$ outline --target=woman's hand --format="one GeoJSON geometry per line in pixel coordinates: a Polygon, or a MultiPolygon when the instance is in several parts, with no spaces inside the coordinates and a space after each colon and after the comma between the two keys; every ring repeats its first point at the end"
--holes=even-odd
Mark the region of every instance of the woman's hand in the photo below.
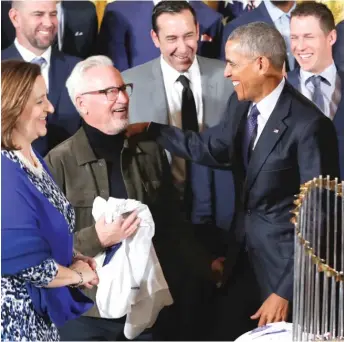
{"type": "MultiPolygon", "coordinates": [[[[80,260],[87,263],[91,268],[97,274],[96,272],[97,264],[94,258],[86,256],[80,253],[78,253],[74,256],[73,261],[74,262],[80,260]]],[[[99,279],[98,277],[88,283],[84,284],[85,287],[90,289],[94,287],[92,286],[98,285],[99,281],[99,279]]]]}
{"type": "Polygon", "coordinates": [[[80,275],[78,274],[79,272],[82,276],[82,282],[78,285],[80,286],[84,286],[88,288],[92,288],[94,286],[92,285],[97,285],[99,281],[97,274],[91,267],[87,262],[80,260],[76,260],[70,267],[71,270],[76,271],[76,279],[75,284],[78,284],[80,280],[80,275]],[[78,278],[79,275],[79,280],[78,278]]]}
{"type": "Polygon", "coordinates": [[[86,256],[80,253],[77,253],[73,258],[73,262],[75,262],[79,260],[83,261],[89,264],[89,266],[93,269],[91,270],[96,270],[97,265],[95,260],[94,259],[94,258],[86,256]]]}

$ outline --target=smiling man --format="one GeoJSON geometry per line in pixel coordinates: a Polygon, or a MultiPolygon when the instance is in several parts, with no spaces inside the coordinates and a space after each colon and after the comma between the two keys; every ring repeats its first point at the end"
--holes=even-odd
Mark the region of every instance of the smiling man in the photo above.
{"type": "MultiPolygon", "coordinates": [[[[220,122],[228,100],[233,91],[232,83],[223,77],[224,62],[199,56],[197,52],[199,44],[199,25],[196,10],[186,1],[161,1],[153,8],[151,37],[156,47],[160,50],[161,56],[149,62],[123,72],[123,77],[126,82],[135,84],[135,91],[130,102],[130,122],[152,121],[198,131],[211,127],[220,122]]],[[[234,189],[232,176],[229,170],[212,170],[206,167],[189,163],[179,158],[171,157],[171,163],[174,185],[179,192],[181,209],[193,224],[196,238],[216,257],[222,256],[226,249],[226,235],[232,220],[234,205],[234,189]]],[[[211,303],[212,285],[203,284],[198,280],[185,282],[185,287],[189,286],[190,292],[180,313],[184,328],[178,340],[200,340],[205,338],[210,319],[207,315],[213,311],[206,306],[211,303]]]]}
{"type": "Polygon", "coordinates": [[[337,69],[333,57],[333,47],[337,39],[337,34],[333,14],[325,4],[313,2],[305,2],[297,5],[291,16],[291,43],[292,51],[300,67],[288,73],[288,81],[305,96],[316,104],[322,112],[332,120],[337,132],[339,142],[339,146],[341,169],[341,179],[344,179],[344,80],[344,72],[337,69]]]}
{"type": "MultiPolygon", "coordinates": [[[[74,207],[76,215],[75,249],[88,256],[94,256],[101,252],[109,252],[111,257],[120,246],[120,242],[128,236],[120,236],[118,231],[110,230],[108,224],[104,228],[96,226],[92,216],[93,199],[99,196],[107,200],[111,197],[126,199],[131,198],[148,205],[153,217],[155,225],[154,246],[175,303],[180,302],[180,292],[183,292],[181,275],[185,265],[189,273],[194,273],[207,279],[212,279],[211,264],[212,259],[205,249],[195,244],[189,231],[189,226],[185,225],[177,208],[177,202],[169,168],[165,153],[154,141],[141,141],[140,137],[126,139],[124,131],[128,124],[129,98],[134,91],[132,83],[124,83],[119,71],[113,67],[111,59],[104,56],[93,56],[77,64],[67,82],[67,87],[71,98],[82,118],[82,126],[73,136],[50,151],[45,159],[56,181],[74,207]]],[[[70,341],[99,340],[123,340],[124,318],[117,320],[101,318],[96,305],[85,316],[70,322],[60,330],[62,340],[70,341]]],[[[173,341],[176,319],[173,307],[165,309],[162,321],[159,319],[156,326],[165,336],[159,335],[158,340],[168,338],[173,341]]],[[[95,299],[96,291],[84,289],[90,298],[95,299]]],[[[143,339],[149,338],[148,334],[144,334],[143,339]]]]}
{"type": "Polygon", "coordinates": [[[47,127],[48,131],[47,135],[36,140],[33,144],[34,148],[43,156],[52,148],[76,132],[80,125],[80,118],[69,98],[65,84],[66,80],[75,64],[80,60],[80,59],[66,55],[51,47],[57,35],[58,26],[56,1],[34,1],[26,0],[24,1],[13,1],[9,15],[16,32],[16,38],[13,44],[2,52],[1,56],[2,60],[13,59],[19,59],[40,65],[43,77],[46,83],[48,91],[48,99],[55,108],[54,115],[48,117],[47,122],[47,127]]]}
{"type": "MultiPolygon", "coordinates": [[[[320,175],[338,176],[338,150],[335,130],[331,121],[314,105],[291,86],[283,77],[283,66],[286,55],[286,47],[283,37],[276,29],[265,23],[257,22],[242,26],[233,31],[226,44],[226,61],[225,76],[233,81],[235,92],[229,100],[225,118],[222,123],[201,133],[189,131],[184,132],[174,127],[153,123],[148,127],[148,134],[171,153],[198,163],[215,167],[229,166],[232,170],[237,192],[236,214],[232,234],[228,238],[228,250],[224,272],[228,287],[228,295],[226,303],[229,308],[228,314],[223,316],[222,321],[227,323],[227,333],[218,336],[218,340],[232,340],[249,329],[249,319],[261,326],[267,323],[287,320],[293,296],[294,228],[290,220],[294,197],[299,191],[301,184],[320,175]]],[[[129,128],[127,132],[141,131],[148,124],[138,124],[129,128]]]]}

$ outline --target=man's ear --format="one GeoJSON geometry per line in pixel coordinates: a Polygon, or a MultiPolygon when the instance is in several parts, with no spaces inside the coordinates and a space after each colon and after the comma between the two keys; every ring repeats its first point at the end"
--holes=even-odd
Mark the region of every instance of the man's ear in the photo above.
{"type": "Polygon", "coordinates": [[[152,29],[151,30],[151,37],[156,48],[160,49],[160,45],[159,38],[156,32],[152,29]]]}
{"type": "Polygon", "coordinates": [[[264,56],[260,56],[262,57],[258,57],[257,61],[259,64],[259,69],[260,73],[265,74],[267,74],[269,71],[271,64],[270,60],[266,57],[264,56]]]}
{"type": "Polygon", "coordinates": [[[331,46],[333,46],[337,40],[337,32],[335,28],[334,30],[333,30],[328,34],[328,38],[331,46]]]}
{"type": "Polygon", "coordinates": [[[12,8],[10,9],[8,14],[11,21],[14,27],[17,28],[19,27],[19,14],[17,9],[16,8],[12,8]]]}
{"type": "Polygon", "coordinates": [[[81,95],[77,95],[76,98],[76,107],[80,114],[80,115],[84,116],[88,114],[88,111],[86,107],[84,99],[81,95]]]}

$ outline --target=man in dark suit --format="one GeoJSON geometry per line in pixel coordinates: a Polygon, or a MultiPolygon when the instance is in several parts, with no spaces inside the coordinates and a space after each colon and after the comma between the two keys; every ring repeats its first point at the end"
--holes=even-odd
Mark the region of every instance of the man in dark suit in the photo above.
{"type": "MultiPolygon", "coordinates": [[[[160,52],[154,45],[150,37],[151,25],[151,16],[154,5],[157,1],[122,1],[118,0],[107,5],[99,34],[97,52],[109,56],[113,61],[115,67],[122,71],[147,62],[159,56],[160,52]]],[[[222,16],[218,13],[200,1],[190,1],[190,4],[194,9],[198,18],[200,27],[199,33],[200,37],[200,43],[198,47],[198,54],[210,58],[216,58],[219,56],[222,31],[222,16]]]]}
{"type": "MultiPolygon", "coordinates": [[[[134,84],[135,89],[130,102],[130,122],[153,121],[185,128],[189,119],[195,123],[196,129],[203,130],[220,122],[233,88],[232,83],[223,77],[224,62],[196,55],[199,37],[196,13],[187,1],[161,1],[154,7],[152,20],[153,26],[151,33],[154,43],[161,53],[161,57],[122,72],[125,82],[134,84]],[[184,76],[189,83],[192,101],[195,105],[194,109],[184,110],[186,103],[183,84],[178,80],[184,76]]],[[[182,209],[193,224],[196,239],[204,245],[214,257],[224,256],[226,249],[226,237],[232,220],[234,208],[234,188],[232,174],[227,170],[213,170],[204,166],[193,164],[186,165],[183,159],[171,157],[171,167],[175,185],[180,195],[182,209]]],[[[213,300],[213,284],[206,284],[198,279],[184,285],[190,284],[190,291],[184,301],[184,306],[181,313],[185,316],[184,335],[179,339],[200,340],[206,336],[206,329],[211,327],[210,319],[213,314],[209,308],[213,300]]]]}
{"type": "MultiPolygon", "coordinates": [[[[57,1],[58,11],[58,32],[54,44],[59,50],[65,53],[82,58],[85,58],[91,55],[95,51],[95,47],[98,30],[98,21],[95,6],[91,1],[57,1]]],[[[1,48],[2,50],[8,48],[13,42],[16,36],[14,27],[8,15],[9,11],[11,8],[11,1],[1,1],[1,28],[2,35],[1,48]]]]}
{"type": "Polygon", "coordinates": [[[292,51],[300,67],[288,73],[288,81],[305,96],[316,104],[323,113],[332,120],[336,130],[339,144],[341,179],[344,179],[344,72],[337,69],[333,59],[332,49],[337,37],[334,18],[332,13],[328,7],[324,4],[313,2],[305,2],[297,5],[291,16],[291,43],[292,51]],[[315,82],[319,79],[319,83],[315,82]]]}
{"type": "Polygon", "coordinates": [[[44,156],[47,152],[59,143],[75,133],[81,124],[80,117],[72,103],[68,95],[65,83],[70,73],[75,65],[79,60],[78,58],[66,55],[51,46],[56,37],[57,29],[57,17],[56,2],[52,1],[14,1],[9,13],[12,23],[16,30],[16,38],[13,44],[8,48],[2,52],[2,60],[13,59],[22,59],[26,61],[35,63],[41,66],[42,75],[46,82],[48,90],[48,97],[55,109],[54,114],[48,117],[48,132],[46,136],[38,139],[34,142],[34,146],[40,154],[44,156]]]}
{"type": "MultiPolygon", "coordinates": [[[[233,31],[226,45],[226,56],[227,64],[224,75],[233,81],[235,92],[229,100],[226,117],[222,123],[201,133],[184,132],[174,127],[153,123],[149,126],[148,133],[170,152],[184,158],[215,167],[230,167],[233,173],[237,192],[237,201],[236,216],[226,258],[224,280],[229,288],[227,305],[231,308],[222,321],[228,326],[226,335],[222,327],[223,334],[218,339],[233,339],[249,328],[249,315],[252,320],[259,319],[259,326],[271,322],[286,320],[293,296],[294,228],[291,221],[294,197],[299,191],[301,184],[320,175],[339,176],[337,140],[333,124],[319,109],[290,85],[283,77],[283,68],[286,52],[285,41],[276,29],[267,24],[258,22],[242,26],[233,31]],[[259,306],[252,309],[252,297],[258,289],[259,306]]],[[[131,133],[142,130],[148,124],[138,124],[131,128],[131,133]]]]}
{"type": "Polygon", "coordinates": [[[336,30],[337,32],[337,40],[335,44],[333,49],[334,55],[334,60],[336,65],[338,69],[344,72],[344,20],[337,24],[336,30]]]}
{"type": "Polygon", "coordinates": [[[261,1],[259,0],[234,0],[230,1],[219,1],[218,4],[218,9],[217,7],[218,12],[222,14],[226,23],[238,17],[247,12],[251,11],[257,7],[261,1]]]}
{"type": "Polygon", "coordinates": [[[295,61],[290,50],[290,14],[295,5],[295,1],[279,1],[267,0],[262,2],[259,6],[253,10],[243,14],[239,17],[230,22],[224,27],[220,55],[221,59],[225,61],[225,47],[228,36],[238,27],[253,22],[264,22],[274,26],[282,34],[287,46],[286,70],[293,70],[295,61]]]}

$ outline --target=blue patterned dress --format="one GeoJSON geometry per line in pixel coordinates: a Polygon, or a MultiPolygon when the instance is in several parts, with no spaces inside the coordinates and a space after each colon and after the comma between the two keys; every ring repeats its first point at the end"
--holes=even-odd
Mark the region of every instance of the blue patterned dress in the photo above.
{"type": "MultiPolygon", "coordinates": [[[[58,269],[57,264],[53,258],[48,258],[38,265],[24,269],[15,275],[6,276],[3,275],[1,281],[1,340],[6,341],[22,340],[37,341],[55,341],[59,340],[59,336],[57,328],[48,315],[43,316],[37,313],[35,309],[27,288],[28,283],[36,287],[44,287],[56,277],[58,269]]],[[[69,233],[72,234],[75,222],[75,215],[73,209],[65,197],[44,168],[42,175],[38,176],[26,167],[13,152],[2,151],[2,159],[7,158],[18,165],[26,174],[31,183],[40,191],[49,202],[63,215],[69,226],[69,233]]],[[[9,225],[11,224],[10,220],[5,218],[2,224],[9,225]]],[[[2,173],[2,182],[6,182],[6,171],[2,173]]],[[[13,189],[17,188],[19,184],[13,184],[13,189]]],[[[18,208],[18,216],[23,208],[18,208]]],[[[2,201],[6,200],[3,195],[2,201]]],[[[16,206],[16,202],[11,205],[16,206]]]]}

